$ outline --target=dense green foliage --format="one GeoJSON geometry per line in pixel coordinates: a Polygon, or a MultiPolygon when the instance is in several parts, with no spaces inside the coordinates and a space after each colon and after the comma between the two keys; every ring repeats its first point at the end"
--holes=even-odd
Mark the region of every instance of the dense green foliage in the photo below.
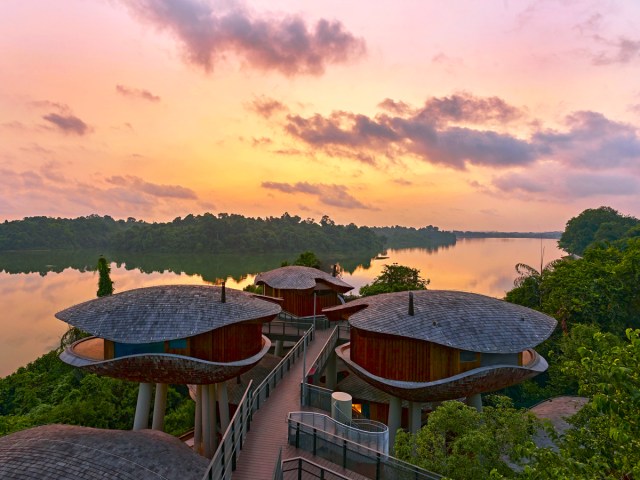
{"type": "Polygon", "coordinates": [[[313,250],[323,252],[330,251],[379,250],[382,246],[382,240],[366,227],[358,227],[353,224],[342,226],[332,222],[316,223],[311,219],[304,220],[286,213],[280,217],[256,218],[247,218],[240,215],[220,214],[216,216],[209,214],[198,216],[189,215],[182,219],[178,218],[168,223],[146,224],[121,232],[114,237],[112,245],[116,250],[146,252],[177,252],[181,251],[200,252],[231,252],[238,251],[261,252],[276,251],[280,252],[313,250]]]}
{"type": "Polygon", "coordinates": [[[522,477],[538,480],[549,479],[623,479],[640,478],[640,369],[640,330],[628,329],[626,333],[626,342],[612,346],[610,336],[599,333],[594,334],[589,345],[578,348],[578,359],[567,361],[563,368],[566,374],[577,376],[579,384],[579,393],[590,398],[590,402],[570,420],[573,428],[567,431],[564,436],[555,440],[559,450],[528,448],[523,450],[532,460],[522,477]]]}
{"type": "Polygon", "coordinates": [[[558,243],[559,247],[572,254],[583,255],[588,246],[600,242],[608,242],[631,236],[640,236],[640,220],[630,216],[624,216],[611,207],[601,207],[596,209],[587,209],[567,222],[565,230],[558,243]]]}
{"type": "Polygon", "coordinates": [[[106,259],[102,256],[98,259],[97,269],[99,276],[99,280],[97,293],[97,297],[101,297],[111,295],[114,291],[113,282],[110,277],[110,267],[106,259]]]}
{"type": "Polygon", "coordinates": [[[0,251],[13,250],[59,249],[89,248],[93,247],[100,248],[108,247],[116,234],[138,224],[134,219],[116,221],[110,216],[91,215],[74,219],[39,217],[30,217],[17,221],[6,221],[0,225],[0,251]]]}
{"type": "MultiPolygon", "coordinates": [[[[313,268],[320,269],[322,264],[321,260],[317,257],[315,253],[311,251],[305,251],[299,255],[293,263],[293,265],[298,266],[304,266],[313,268]]],[[[282,266],[286,266],[290,263],[287,261],[282,262],[282,266]]]]}
{"type": "Polygon", "coordinates": [[[101,217],[96,215],[71,219],[36,217],[0,224],[0,250],[54,249],[71,248],[107,248],[113,251],[130,252],[188,252],[211,253],[249,252],[283,252],[312,250],[324,252],[337,251],[379,251],[383,245],[383,240],[367,227],[359,227],[354,224],[338,225],[325,216],[320,223],[285,213],[281,217],[249,218],[239,215],[222,213],[217,215],[207,213],[199,216],[190,215],[165,223],[148,223],[132,219],[116,221],[109,216],[101,217]]]}
{"type": "MultiPolygon", "coordinates": [[[[132,427],[138,387],[136,383],[88,374],[64,363],[59,359],[57,350],[46,354],[14,373],[0,380],[0,435],[43,424],[60,423],[110,429],[128,429],[132,427]]],[[[183,386],[177,390],[173,387],[169,388],[167,413],[165,422],[167,432],[175,434],[182,433],[193,426],[193,404],[188,397],[187,389],[183,386]]]]}
{"type": "Polygon", "coordinates": [[[519,282],[515,288],[506,294],[506,299],[511,302],[538,309],[558,319],[564,331],[568,331],[571,324],[596,324],[603,330],[622,336],[626,328],[640,328],[640,290],[638,286],[640,279],[640,237],[627,239],[622,243],[613,243],[608,246],[598,244],[586,250],[583,258],[573,260],[568,259],[554,263],[552,268],[539,277],[532,276],[519,282]]]}
{"type": "Polygon", "coordinates": [[[435,250],[440,247],[444,246],[455,245],[456,241],[456,237],[452,232],[442,231],[437,227],[430,225],[425,227],[419,228],[397,226],[389,227],[371,227],[372,231],[385,239],[385,245],[391,248],[421,247],[435,250]]]}
{"type": "Polygon", "coordinates": [[[419,274],[419,270],[394,263],[391,265],[384,265],[383,269],[380,275],[374,279],[372,283],[362,286],[359,291],[361,296],[369,296],[378,294],[412,290],[422,290],[426,289],[429,283],[429,279],[423,279],[419,274]]]}
{"type": "Polygon", "coordinates": [[[494,396],[491,400],[492,404],[487,406],[480,412],[458,401],[450,401],[444,402],[430,414],[426,425],[414,435],[401,431],[396,434],[395,453],[397,457],[426,469],[455,479],[482,480],[490,478],[493,474],[497,478],[505,477],[510,478],[518,476],[505,462],[508,458],[512,461],[519,459],[517,447],[529,441],[540,424],[534,416],[515,409],[507,397],[494,396]]]}

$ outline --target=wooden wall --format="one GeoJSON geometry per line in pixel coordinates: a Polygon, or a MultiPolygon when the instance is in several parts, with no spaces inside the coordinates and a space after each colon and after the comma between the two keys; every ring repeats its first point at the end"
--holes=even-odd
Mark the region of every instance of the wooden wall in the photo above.
{"type": "Polygon", "coordinates": [[[391,335],[371,332],[351,327],[351,360],[355,362],[373,374],[389,379],[406,381],[425,382],[432,381],[448,377],[469,369],[471,362],[464,362],[465,370],[461,370],[460,350],[429,342],[391,335]]]}
{"type": "MultiPolygon", "coordinates": [[[[258,353],[262,348],[262,320],[234,324],[201,334],[186,339],[186,348],[172,348],[169,341],[164,341],[164,353],[182,355],[217,362],[230,362],[245,359],[258,353]]],[[[104,359],[113,359],[115,351],[114,342],[104,339],[104,359]]]]}
{"type": "Polygon", "coordinates": [[[262,330],[260,322],[244,322],[227,326],[208,332],[190,338],[190,356],[206,360],[218,362],[229,362],[236,361],[253,356],[259,352],[262,348],[262,330]]]}
{"type": "MultiPolygon", "coordinates": [[[[313,290],[292,290],[274,289],[265,284],[265,295],[284,298],[282,309],[290,313],[299,317],[312,316],[314,312],[313,305],[313,290]]],[[[316,315],[322,315],[322,309],[340,304],[337,292],[332,290],[319,290],[316,296],[316,315]]]]}

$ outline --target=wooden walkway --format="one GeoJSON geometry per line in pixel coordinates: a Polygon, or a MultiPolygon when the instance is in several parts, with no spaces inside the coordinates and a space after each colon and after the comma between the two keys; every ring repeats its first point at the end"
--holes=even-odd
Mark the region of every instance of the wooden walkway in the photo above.
{"type": "MultiPolygon", "coordinates": [[[[363,478],[322,459],[288,445],[287,440],[288,431],[287,416],[289,412],[302,410],[300,403],[300,384],[302,377],[303,362],[301,358],[296,362],[288,373],[272,392],[269,399],[254,415],[251,424],[251,429],[238,459],[236,471],[232,475],[232,480],[254,480],[271,479],[280,448],[282,448],[282,459],[302,456],[308,458],[318,464],[326,466],[350,478],[363,478]]],[[[306,365],[308,369],[328,339],[332,330],[326,329],[315,332],[315,338],[308,347],[306,365]]]]}

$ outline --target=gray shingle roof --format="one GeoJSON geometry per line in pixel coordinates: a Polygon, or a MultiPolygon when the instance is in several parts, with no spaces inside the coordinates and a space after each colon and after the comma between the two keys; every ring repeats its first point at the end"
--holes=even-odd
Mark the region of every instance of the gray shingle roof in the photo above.
{"type": "Polygon", "coordinates": [[[273,303],[258,299],[244,292],[226,288],[226,303],[221,302],[221,287],[194,285],[169,285],[135,289],[88,301],[71,307],[56,313],[57,318],[101,338],[128,343],[145,343],[189,337],[228,325],[254,319],[275,316],[281,311],[280,307],[273,303]]]}
{"type": "Polygon", "coordinates": [[[152,430],[127,431],[105,430],[70,425],[46,425],[18,432],[0,438],[0,478],[93,480],[169,479],[200,480],[209,461],[198,455],[176,438],[163,432],[152,430]]]}
{"type": "Polygon", "coordinates": [[[265,284],[273,288],[288,290],[306,290],[314,288],[318,280],[335,288],[333,289],[344,293],[354,288],[340,279],[320,270],[314,268],[302,266],[288,266],[257,274],[254,284],[265,284]]]}
{"type": "Polygon", "coordinates": [[[383,294],[362,298],[346,304],[326,309],[322,312],[334,312],[360,305],[367,306],[349,317],[349,323],[354,327],[369,331],[400,336],[427,341],[455,348],[485,353],[516,353],[539,344],[550,336],[558,323],[551,317],[531,309],[482,295],[465,292],[438,290],[414,291],[415,316],[409,316],[409,292],[383,294]]]}

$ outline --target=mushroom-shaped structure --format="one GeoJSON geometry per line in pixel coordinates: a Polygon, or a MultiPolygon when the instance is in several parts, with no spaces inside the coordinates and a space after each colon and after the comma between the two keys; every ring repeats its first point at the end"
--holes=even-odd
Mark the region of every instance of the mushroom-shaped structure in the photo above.
{"type": "Polygon", "coordinates": [[[149,430],[133,432],[99,429],[66,425],[46,425],[14,433],[0,438],[0,478],[45,479],[97,479],[129,480],[134,479],[165,480],[169,478],[178,478],[186,480],[200,480],[209,462],[192,451],[176,438],[162,432],[149,430]]]}
{"type": "MultiPolygon", "coordinates": [[[[91,372],[141,383],[133,429],[146,428],[151,394],[151,383],[157,383],[154,409],[153,428],[162,429],[166,399],[166,384],[201,384],[202,422],[208,421],[209,415],[215,415],[215,395],[220,402],[221,428],[228,419],[225,381],[241,374],[260,361],[271,346],[269,339],[262,335],[262,324],[275,318],[281,310],[280,306],[243,292],[222,287],[187,285],[172,285],[135,289],[85,302],[57,313],[56,317],[95,336],[78,341],[65,350],[59,357],[65,362],[91,372]]],[[[205,448],[206,453],[210,453],[210,448],[205,448]]],[[[213,442],[215,432],[210,435],[213,442]]]]}
{"type": "MultiPolygon", "coordinates": [[[[522,381],[547,370],[547,362],[532,349],[550,336],[556,326],[556,320],[539,312],[494,298],[471,293],[451,291],[423,290],[421,291],[390,293],[367,297],[336,307],[323,310],[330,318],[348,318],[351,329],[350,342],[337,348],[336,353],[357,376],[396,398],[419,403],[466,397],[479,408],[480,393],[497,390],[522,381]]],[[[416,427],[418,412],[411,412],[412,430],[416,427]]],[[[392,412],[394,405],[390,405],[390,424],[392,414],[399,416],[398,412],[392,412]]]]}
{"type": "Polygon", "coordinates": [[[340,279],[322,271],[314,268],[302,266],[287,266],[268,271],[257,275],[254,282],[257,285],[264,285],[265,295],[283,298],[282,309],[298,317],[310,316],[316,313],[320,314],[321,309],[341,304],[338,295],[353,289],[353,287],[340,279]]]}
{"type": "Polygon", "coordinates": [[[61,354],[61,360],[94,373],[140,382],[152,382],[182,384],[204,384],[217,383],[241,374],[259,361],[270,347],[270,340],[262,334],[262,323],[270,321],[281,311],[279,306],[236,290],[226,289],[224,302],[221,287],[186,285],[171,285],[136,289],[84,302],[57,313],[58,318],[95,336],[75,343],[61,354]]]}

